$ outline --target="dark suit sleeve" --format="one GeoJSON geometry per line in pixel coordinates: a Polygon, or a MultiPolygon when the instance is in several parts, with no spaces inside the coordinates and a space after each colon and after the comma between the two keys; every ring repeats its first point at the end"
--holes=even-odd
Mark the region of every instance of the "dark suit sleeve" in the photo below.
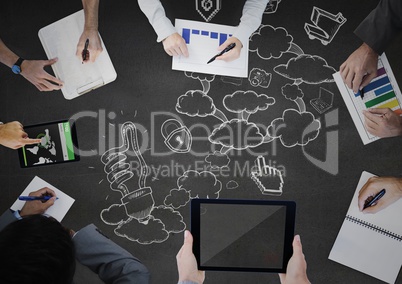
{"type": "Polygon", "coordinates": [[[82,264],[90,268],[91,270],[99,275],[100,279],[106,283],[123,284],[123,283],[132,284],[142,284],[149,283],[149,273],[146,267],[136,258],[102,234],[92,223],[80,230],[73,238],[76,250],[76,259],[82,264]]]}
{"type": "Polygon", "coordinates": [[[398,33],[402,31],[402,0],[381,0],[378,5],[366,18],[358,27],[355,31],[355,34],[360,38],[378,54],[382,54],[391,41],[398,33]]]}
{"type": "Polygon", "coordinates": [[[11,210],[6,210],[0,217],[0,231],[1,231],[9,224],[17,220],[17,218],[16,218],[11,210]]]}

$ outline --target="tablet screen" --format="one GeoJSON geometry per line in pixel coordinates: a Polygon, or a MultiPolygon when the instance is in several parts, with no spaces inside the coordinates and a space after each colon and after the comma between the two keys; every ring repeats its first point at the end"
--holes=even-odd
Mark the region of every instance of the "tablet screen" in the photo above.
{"type": "Polygon", "coordinates": [[[32,145],[26,145],[19,149],[19,155],[21,167],[29,167],[54,163],[59,163],[75,161],[79,160],[79,156],[74,150],[74,145],[78,148],[75,127],[72,127],[69,121],[61,121],[24,127],[24,131],[28,134],[28,137],[41,139],[41,143],[32,145]]]}
{"type": "MultiPolygon", "coordinates": [[[[200,202],[199,207],[199,231],[195,237],[198,248],[196,248],[200,269],[215,270],[258,271],[276,272],[285,271],[287,263],[292,253],[291,243],[293,238],[294,218],[294,203],[290,202],[293,206],[293,210],[289,210],[289,204],[283,202],[261,201],[230,204],[222,199],[220,203],[200,202]]],[[[193,230],[193,217],[192,219],[192,232],[193,230]]]]}

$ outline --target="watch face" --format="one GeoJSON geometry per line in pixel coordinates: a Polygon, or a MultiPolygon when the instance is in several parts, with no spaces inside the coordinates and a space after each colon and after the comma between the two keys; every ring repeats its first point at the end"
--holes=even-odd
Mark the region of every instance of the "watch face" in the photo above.
{"type": "Polygon", "coordinates": [[[17,65],[13,65],[11,69],[12,69],[12,72],[16,74],[20,74],[21,70],[20,66],[17,65]]]}

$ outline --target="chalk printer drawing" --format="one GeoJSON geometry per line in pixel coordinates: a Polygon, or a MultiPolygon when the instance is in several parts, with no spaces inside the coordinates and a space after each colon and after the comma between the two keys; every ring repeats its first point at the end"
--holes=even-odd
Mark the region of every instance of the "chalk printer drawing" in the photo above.
{"type": "Polygon", "coordinates": [[[313,7],[312,15],[311,16],[311,20],[314,25],[307,23],[306,22],[304,28],[310,39],[315,39],[320,40],[323,45],[329,44],[333,39],[339,30],[342,25],[346,22],[346,18],[340,13],[336,15],[330,13],[324,10],[317,7],[313,7]]]}

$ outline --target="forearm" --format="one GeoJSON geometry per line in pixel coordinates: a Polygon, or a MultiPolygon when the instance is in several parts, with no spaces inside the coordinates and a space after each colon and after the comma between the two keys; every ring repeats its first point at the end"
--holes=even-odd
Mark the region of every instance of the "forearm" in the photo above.
{"type": "Polygon", "coordinates": [[[381,54],[386,48],[390,42],[398,33],[402,31],[402,1],[398,0],[382,0],[378,5],[363,21],[355,30],[355,34],[374,50],[377,54],[381,54]]]}
{"type": "Polygon", "coordinates": [[[138,0],[138,3],[141,10],[145,15],[152,26],[157,35],[157,42],[160,42],[172,34],[176,32],[176,31],[170,20],[166,16],[164,8],[159,0],[138,0]]]}
{"type": "Polygon", "coordinates": [[[6,46],[0,38],[0,62],[11,68],[18,59],[19,57],[6,46]]]}
{"type": "Polygon", "coordinates": [[[249,38],[253,32],[257,30],[260,25],[262,21],[262,17],[265,9],[269,1],[267,0],[247,0],[244,5],[242,16],[240,20],[240,24],[232,36],[238,38],[243,44],[250,39],[249,38]]]}
{"type": "Polygon", "coordinates": [[[98,30],[98,16],[99,4],[99,0],[82,0],[85,18],[85,24],[84,29],[87,30],[98,30]]]}

